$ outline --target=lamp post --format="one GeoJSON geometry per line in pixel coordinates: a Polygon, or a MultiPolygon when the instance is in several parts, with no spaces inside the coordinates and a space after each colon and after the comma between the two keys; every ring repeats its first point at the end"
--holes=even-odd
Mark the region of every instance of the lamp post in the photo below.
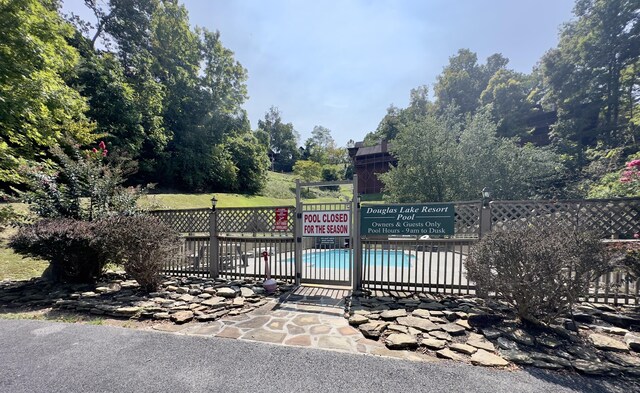
{"type": "Polygon", "coordinates": [[[361,206],[361,194],[358,194],[357,199],[357,208],[360,208],[361,206]]]}
{"type": "Polygon", "coordinates": [[[211,199],[211,204],[210,223],[209,221],[210,226],[209,253],[209,264],[210,274],[211,278],[218,278],[219,272],[219,253],[217,231],[217,213],[216,211],[217,199],[214,194],[211,199]]]}
{"type": "Polygon", "coordinates": [[[213,210],[215,211],[218,199],[217,201],[217,199],[214,194],[211,199],[212,207],[213,210]]]}
{"type": "Polygon", "coordinates": [[[484,187],[482,190],[482,201],[483,207],[488,207],[488,205],[491,200],[491,191],[488,187],[484,187]]]}

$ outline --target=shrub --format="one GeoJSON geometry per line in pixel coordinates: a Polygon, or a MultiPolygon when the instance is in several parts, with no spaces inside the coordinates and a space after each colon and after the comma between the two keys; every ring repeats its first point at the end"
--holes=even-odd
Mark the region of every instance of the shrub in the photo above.
{"type": "Polygon", "coordinates": [[[492,292],[512,305],[521,319],[536,323],[542,322],[549,323],[558,316],[570,311],[572,306],[588,289],[590,282],[610,269],[605,246],[597,237],[585,232],[577,232],[554,226],[550,228],[530,228],[505,232],[493,232],[479,241],[471,250],[466,262],[469,279],[476,282],[479,288],[486,292],[492,292]]]}
{"type": "Polygon", "coordinates": [[[104,254],[108,256],[110,261],[124,266],[125,271],[138,282],[143,290],[150,291],[156,289],[160,282],[160,272],[163,266],[175,255],[178,244],[178,237],[176,232],[157,218],[149,216],[137,215],[139,216],[120,216],[103,219],[95,223],[99,230],[104,254]]]}
{"type": "Polygon", "coordinates": [[[101,141],[96,149],[81,151],[78,146],[71,146],[66,151],[59,146],[51,147],[51,153],[54,160],[49,166],[27,167],[22,169],[27,181],[27,191],[23,193],[23,199],[29,204],[32,211],[42,218],[66,218],[92,220],[119,214],[138,214],[137,200],[146,191],[139,187],[123,187],[126,177],[135,171],[135,164],[126,158],[108,155],[105,143],[101,141]]]}
{"type": "Polygon", "coordinates": [[[88,283],[94,281],[102,274],[107,261],[98,240],[98,235],[93,225],[89,222],[70,219],[46,219],[31,225],[21,227],[16,234],[10,241],[10,246],[13,250],[22,255],[41,258],[49,261],[50,265],[45,274],[55,281],[88,283]]]}
{"type": "Polygon", "coordinates": [[[629,275],[628,280],[634,280],[640,278],[640,242],[634,241],[630,242],[615,242],[608,244],[608,249],[611,253],[613,262],[619,267],[627,271],[629,275]]]}

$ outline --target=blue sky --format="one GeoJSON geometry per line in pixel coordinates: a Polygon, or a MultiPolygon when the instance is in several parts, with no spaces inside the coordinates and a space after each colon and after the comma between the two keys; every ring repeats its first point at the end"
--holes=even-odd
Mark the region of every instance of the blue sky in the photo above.
{"type": "MultiPolygon", "coordinates": [[[[322,125],[332,130],[332,136],[343,147],[349,139],[361,140],[367,132],[374,131],[390,104],[404,108],[408,103],[410,89],[423,85],[432,86],[450,57],[461,48],[468,48],[477,53],[480,61],[497,51],[510,59],[509,67],[522,72],[530,72],[542,55],[557,44],[559,26],[572,18],[573,0],[394,0],[182,0],[189,12],[191,24],[220,31],[224,45],[234,51],[236,57],[249,72],[248,89],[250,98],[245,104],[253,129],[271,105],[280,109],[284,121],[293,123],[303,143],[315,125],[322,125]]],[[[73,11],[93,22],[80,0],[64,0],[64,12],[73,11]]]]}

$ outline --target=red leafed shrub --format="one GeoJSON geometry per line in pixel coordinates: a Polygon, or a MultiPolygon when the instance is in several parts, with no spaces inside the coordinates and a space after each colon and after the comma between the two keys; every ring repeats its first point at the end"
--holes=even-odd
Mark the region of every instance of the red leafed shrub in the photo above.
{"type": "Polygon", "coordinates": [[[103,251],[99,239],[99,234],[94,224],[90,222],[70,219],[47,219],[28,226],[21,227],[18,232],[10,241],[10,247],[19,254],[41,258],[49,261],[48,275],[56,281],[73,282],[93,282],[101,275],[107,262],[107,256],[103,251]]]}

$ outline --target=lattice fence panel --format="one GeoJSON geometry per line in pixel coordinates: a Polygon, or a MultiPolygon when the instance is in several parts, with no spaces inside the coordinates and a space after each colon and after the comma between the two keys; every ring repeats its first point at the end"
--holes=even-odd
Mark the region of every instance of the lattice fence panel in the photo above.
{"type": "Polygon", "coordinates": [[[456,236],[461,235],[464,237],[477,237],[479,233],[480,223],[480,216],[481,202],[464,202],[460,203],[455,203],[455,221],[454,223],[456,236]]]}
{"type": "Polygon", "coordinates": [[[611,235],[623,237],[631,237],[636,233],[640,233],[640,199],[621,199],[619,200],[597,201],[584,201],[580,203],[579,224],[582,229],[594,231],[604,237],[610,237],[611,235]]]}
{"type": "Polygon", "coordinates": [[[217,210],[217,229],[218,233],[248,233],[275,234],[292,233],[294,228],[295,210],[293,207],[284,207],[288,209],[288,219],[286,231],[275,229],[276,207],[261,207],[259,208],[225,208],[217,210]]]}
{"type": "Polygon", "coordinates": [[[567,229],[575,229],[578,222],[578,218],[579,204],[574,202],[534,201],[500,201],[491,203],[491,214],[492,230],[510,230],[523,229],[529,226],[548,227],[552,225],[558,225],[567,229]]]}
{"type": "Polygon", "coordinates": [[[152,211],[150,214],[157,217],[179,233],[187,233],[210,232],[210,215],[211,209],[203,209],[174,210],[152,211]]]}

